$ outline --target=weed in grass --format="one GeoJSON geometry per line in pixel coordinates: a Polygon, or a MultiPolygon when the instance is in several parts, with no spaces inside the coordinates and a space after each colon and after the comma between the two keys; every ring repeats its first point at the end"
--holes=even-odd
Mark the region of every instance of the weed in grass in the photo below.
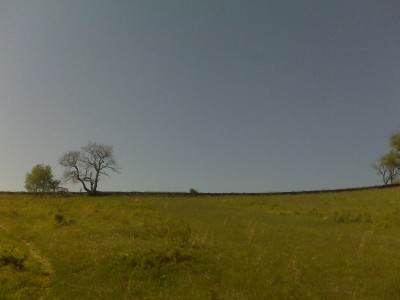
{"type": "Polygon", "coordinates": [[[400,226],[400,207],[399,209],[398,207],[393,210],[389,212],[384,216],[382,216],[382,217],[379,224],[380,225],[383,227],[394,226],[400,226]]]}
{"type": "Polygon", "coordinates": [[[249,242],[251,242],[252,241],[255,234],[255,231],[257,223],[255,221],[254,223],[250,222],[249,223],[247,229],[247,237],[249,242]]]}
{"type": "Polygon", "coordinates": [[[214,245],[214,230],[208,227],[204,232],[205,233],[199,232],[194,236],[194,237],[191,243],[191,248],[200,249],[207,249],[214,245]]]}
{"type": "Polygon", "coordinates": [[[347,210],[343,209],[339,211],[335,211],[333,215],[333,220],[337,223],[373,223],[374,221],[371,215],[367,213],[351,210],[347,210]]]}
{"type": "Polygon", "coordinates": [[[158,251],[150,249],[151,250],[144,253],[141,253],[139,257],[137,256],[138,252],[129,263],[135,267],[139,266],[140,268],[145,269],[159,269],[167,265],[174,265],[180,263],[187,262],[193,260],[192,255],[185,253],[182,249],[174,248],[176,249],[162,251],[158,251]]]}
{"type": "Polygon", "coordinates": [[[308,210],[306,214],[314,216],[319,216],[321,215],[318,209],[316,208],[312,208],[308,210]]]}
{"type": "Polygon", "coordinates": [[[130,274],[129,285],[130,286],[132,281],[148,282],[151,281],[155,286],[164,287],[175,283],[174,277],[176,278],[175,273],[184,265],[190,264],[194,262],[194,256],[187,250],[178,248],[168,249],[159,249],[141,250],[137,249],[127,255],[123,255],[119,264],[128,268],[127,270],[130,274]]]}
{"type": "Polygon", "coordinates": [[[215,288],[211,288],[207,290],[207,295],[210,300],[217,300],[221,299],[219,295],[218,290],[215,288]]]}
{"type": "Polygon", "coordinates": [[[157,238],[166,238],[173,244],[180,247],[184,247],[188,245],[191,237],[192,231],[190,223],[186,220],[182,219],[174,220],[170,219],[158,218],[158,221],[153,220],[151,221],[145,221],[143,224],[134,226],[131,234],[135,238],[146,240],[157,238]]]}
{"type": "Polygon", "coordinates": [[[176,221],[172,220],[168,220],[167,223],[167,234],[171,242],[175,245],[180,247],[184,247],[188,246],[192,231],[190,223],[186,220],[180,220],[176,221]]]}

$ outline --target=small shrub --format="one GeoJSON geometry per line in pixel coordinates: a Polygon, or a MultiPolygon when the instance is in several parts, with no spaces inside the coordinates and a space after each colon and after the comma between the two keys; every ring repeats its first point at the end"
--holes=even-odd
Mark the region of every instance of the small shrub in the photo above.
{"type": "Polygon", "coordinates": [[[54,219],[57,225],[60,226],[67,226],[72,224],[74,222],[70,219],[68,220],[63,216],[65,215],[60,214],[56,214],[54,217],[54,219]]]}
{"type": "Polygon", "coordinates": [[[195,189],[194,188],[190,188],[189,193],[192,195],[198,195],[199,192],[195,189]]]}
{"type": "Polygon", "coordinates": [[[26,255],[18,255],[10,253],[6,250],[1,254],[0,259],[0,267],[5,266],[11,266],[18,270],[23,270],[24,268],[24,262],[26,259],[26,255]]]}

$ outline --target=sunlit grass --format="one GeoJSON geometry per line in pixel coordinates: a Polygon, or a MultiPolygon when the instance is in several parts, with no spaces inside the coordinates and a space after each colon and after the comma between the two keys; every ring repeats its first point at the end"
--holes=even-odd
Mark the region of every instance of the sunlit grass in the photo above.
{"type": "Polygon", "coordinates": [[[41,198],[27,195],[0,195],[0,299],[179,299],[400,299],[400,238],[400,188],[388,189],[337,193],[270,196],[191,196],[168,197],[147,195],[94,197],[74,196],[70,198],[52,197],[41,198]]]}

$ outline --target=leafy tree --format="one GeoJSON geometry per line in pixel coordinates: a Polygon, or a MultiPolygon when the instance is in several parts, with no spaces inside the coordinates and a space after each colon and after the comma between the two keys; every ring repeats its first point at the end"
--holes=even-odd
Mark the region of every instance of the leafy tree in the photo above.
{"type": "Polygon", "coordinates": [[[391,150],[386,154],[381,156],[377,163],[376,162],[373,166],[382,177],[384,184],[392,184],[397,182],[397,180],[400,176],[400,132],[391,135],[390,140],[391,150]]]}
{"type": "Polygon", "coordinates": [[[56,190],[58,186],[59,182],[58,180],[54,180],[53,177],[52,170],[50,165],[46,165],[38,164],[32,168],[31,172],[26,174],[25,183],[25,187],[28,192],[43,193],[56,190]]]}
{"type": "Polygon", "coordinates": [[[65,182],[81,183],[84,189],[88,194],[93,195],[98,194],[98,182],[105,176],[109,176],[109,171],[119,173],[120,169],[115,159],[112,146],[90,142],[86,145],[81,147],[81,150],[74,150],[67,152],[59,159],[59,163],[65,168],[63,176],[65,182]]]}

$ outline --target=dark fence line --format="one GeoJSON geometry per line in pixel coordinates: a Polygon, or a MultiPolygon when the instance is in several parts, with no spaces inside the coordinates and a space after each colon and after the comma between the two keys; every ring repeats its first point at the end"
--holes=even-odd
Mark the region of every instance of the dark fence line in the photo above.
{"type": "MultiPolygon", "coordinates": [[[[390,185],[382,185],[350,188],[334,189],[313,190],[305,191],[276,192],[248,193],[239,193],[233,192],[229,193],[210,193],[206,192],[204,193],[200,192],[196,193],[182,192],[166,192],[160,191],[161,192],[148,191],[144,192],[136,191],[126,192],[110,191],[106,191],[100,192],[95,196],[127,196],[144,195],[151,196],[180,197],[185,197],[190,196],[194,197],[199,196],[271,196],[290,195],[313,194],[335,193],[346,192],[369,190],[382,189],[388,189],[393,188],[400,187],[400,184],[392,184],[390,185]]],[[[11,195],[35,195],[35,193],[22,192],[0,191],[0,195],[8,194],[11,195]]],[[[86,195],[86,193],[74,192],[69,192],[73,195],[86,195]]]]}
{"type": "Polygon", "coordinates": [[[350,188],[334,189],[313,190],[305,191],[276,192],[247,193],[240,193],[232,192],[226,193],[222,192],[218,193],[198,192],[199,193],[179,192],[134,192],[136,191],[128,192],[102,192],[101,195],[147,195],[172,196],[170,197],[179,196],[194,196],[192,197],[201,196],[230,196],[228,195],[237,196],[242,196],[240,195],[249,196],[271,196],[288,195],[311,194],[335,193],[367,190],[384,189],[388,189],[393,188],[400,187],[400,184],[393,184],[389,185],[382,185],[350,188]]]}

